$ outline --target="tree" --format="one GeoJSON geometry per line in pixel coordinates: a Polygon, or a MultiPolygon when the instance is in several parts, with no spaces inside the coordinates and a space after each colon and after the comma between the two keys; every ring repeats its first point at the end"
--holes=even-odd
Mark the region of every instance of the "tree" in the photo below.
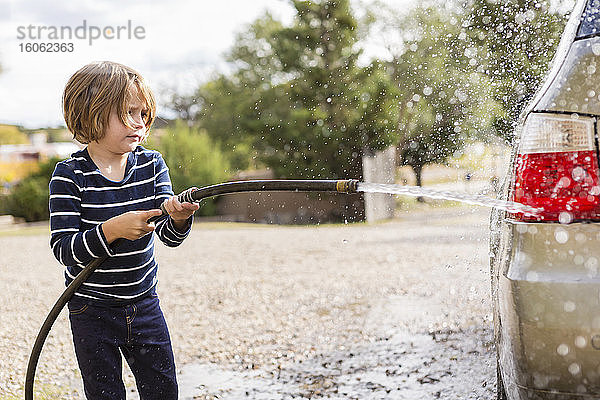
{"type": "Polygon", "coordinates": [[[228,58],[236,70],[231,77],[222,77],[200,89],[202,108],[199,123],[209,134],[230,147],[242,137],[250,137],[249,143],[242,140],[242,146],[249,146],[257,152],[257,157],[280,176],[308,178],[362,178],[362,155],[367,151],[385,148],[395,141],[397,115],[393,97],[394,87],[381,64],[374,63],[364,69],[356,63],[361,52],[355,48],[357,23],[351,12],[348,0],[292,1],[297,16],[294,23],[287,28],[267,14],[251,25],[249,30],[239,35],[228,58]]]}
{"type": "Polygon", "coordinates": [[[469,36],[478,50],[477,60],[480,64],[479,70],[490,76],[493,82],[493,95],[495,100],[502,104],[506,112],[496,118],[494,124],[499,135],[506,139],[510,137],[519,115],[528,101],[533,97],[548,69],[566,22],[566,16],[556,7],[551,7],[548,0],[471,0],[467,2],[465,17],[462,22],[462,32],[469,36]]]}
{"type": "Polygon", "coordinates": [[[466,142],[490,128],[491,116],[503,111],[489,96],[490,80],[478,71],[471,59],[476,53],[468,37],[462,34],[458,11],[450,9],[441,10],[437,4],[415,8],[407,14],[400,15],[387,9],[380,8],[379,17],[389,28],[401,33],[396,47],[389,47],[393,59],[388,63],[388,70],[398,87],[399,122],[398,126],[402,134],[398,143],[401,162],[413,168],[418,186],[422,184],[422,171],[424,166],[431,163],[443,163],[450,157],[459,155],[466,142]]]}
{"type": "Polygon", "coordinates": [[[199,120],[199,124],[227,156],[230,161],[233,170],[244,170],[258,165],[253,161],[257,159],[258,152],[253,148],[254,138],[250,133],[260,129],[261,125],[254,103],[258,98],[258,93],[248,84],[242,85],[233,78],[227,77],[223,75],[201,86],[197,91],[194,97],[201,111],[193,118],[199,120]]]}

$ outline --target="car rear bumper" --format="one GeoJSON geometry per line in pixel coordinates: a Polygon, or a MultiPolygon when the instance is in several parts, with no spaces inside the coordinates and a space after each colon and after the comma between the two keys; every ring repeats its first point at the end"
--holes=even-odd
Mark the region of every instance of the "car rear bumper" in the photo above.
{"type": "Polygon", "coordinates": [[[498,286],[496,310],[500,324],[497,328],[499,360],[505,386],[512,397],[523,399],[587,398],[600,396],[600,224],[588,224],[578,223],[567,225],[544,223],[519,223],[506,221],[512,231],[512,242],[498,267],[496,282],[498,286]]]}

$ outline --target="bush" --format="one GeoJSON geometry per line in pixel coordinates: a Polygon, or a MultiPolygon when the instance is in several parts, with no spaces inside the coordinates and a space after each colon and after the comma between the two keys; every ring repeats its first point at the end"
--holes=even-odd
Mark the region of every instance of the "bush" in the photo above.
{"type": "Polygon", "coordinates": [[[48,202],[49,196],[49,183],[56,163],[61,160],[57,158],[52,158],[44,162],[40,163],[38,171],[26,177],[13,187],[6,199],[6,206],[2,207],[3,211],[16,217],[24,218],[26,222],[31,222],[45,220],[49,218],[48,202]]]}
{"type": "Polygon", "coordinates": [[[0,193],[0,215],[10,214],[9,213],[9,207],[8,202],[9,204],[9,195],[4,193],[0,193]]]}
{"type": "MultiPolygon", "coordinates": [[[[230,163],[222,151],[213,142],[205,132],[190,128],[179,120],[174,127],[170,128],[159,138],[153,138],[148,146],[160,151],[168,166],[174,193],[179,193],[193,186],[200,187],[226,181],[229,177],[230,163]]],[[[207,199],[202,202],[198,214],[206,216],[216,214],[215,200],[207,199]]]]}
{"type": "Polygon", "coordinates": [[[46,220],[49,218],[48,201],[49,193],[48,184],[48,180],[43,177],[37,177],[33,178],[27,177],[18,184],[14,186],[8,198],[8,209],[10,214],[16,217],[24,218],[28,222],[46,220]]]}

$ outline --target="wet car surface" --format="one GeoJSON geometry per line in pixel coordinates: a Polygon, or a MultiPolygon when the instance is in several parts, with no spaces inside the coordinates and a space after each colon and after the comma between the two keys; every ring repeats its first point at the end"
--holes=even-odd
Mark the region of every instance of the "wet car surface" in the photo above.
{"type": "Polygon", "coordinates": [[[504,186],[503,197],[543,209],[538,216],[513,215],[495,210],[491,220],[491,242],[492,289],[494,302],[495,339],[498,357],[498,399],[549,399],[598,398],[600,394],[600,276],[598,272],[600,256],[600,190],[598,160],[598,118],[600,114],[600,75],[595,71],[600,64],[600,1],[577,1],[563,35],[549,75],[541,89],[524,113],[515,134],[514,153],[504,186]]]}

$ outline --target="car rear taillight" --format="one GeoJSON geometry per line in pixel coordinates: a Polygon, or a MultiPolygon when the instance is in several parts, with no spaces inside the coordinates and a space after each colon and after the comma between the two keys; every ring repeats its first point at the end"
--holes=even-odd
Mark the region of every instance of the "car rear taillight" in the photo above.
{"type": "Polygon", "coordinates": [[[595,118],[572,115],[534,114],[528,116],[522,131],[520,145],[515,164],[515,175],[513,195],[514,201],[537,208],[543,208],[542,212],[535,216],[519,214],[513,216],[522,221],[545,221],[567,223],[577,220],[600,219],[600,193],[598,163],[595,142],[595,118]]]}

